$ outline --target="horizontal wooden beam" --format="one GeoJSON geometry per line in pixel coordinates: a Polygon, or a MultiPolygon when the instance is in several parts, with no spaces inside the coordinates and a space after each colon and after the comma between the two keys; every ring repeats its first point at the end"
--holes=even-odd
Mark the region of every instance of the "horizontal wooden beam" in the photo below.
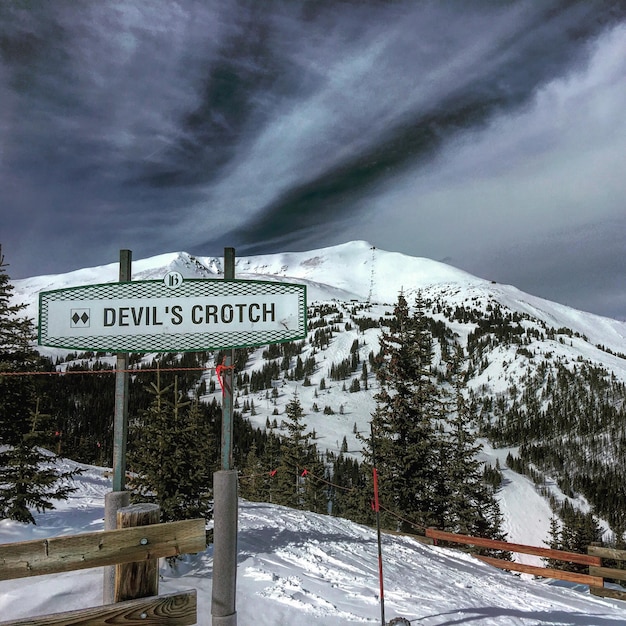
{"type": "Polygon", "coordinates": [[[501,569],[520,572],[548,578],[554,578],[560,580],[597,587],[603,587],[603,578],[589,575],[529,565],[488,557],[477,555],[473,555],[477,559],[495,567],[501,569]]]}
{"type": "Polygon", "coordinates": [[[607,559],[618,560],[626,560],[626,550],[620,550],[611,548],[607,548],[596,546],[588,546],[588,554],[607,559]]]}
{"type": "Polygon", "coordinates": [[[0,545],[0,580],[6,580],[139,561],[155,558],[176,556],[181,554],[203,552],[206,548],[205,519],[195,519],[145,526],[59,537],[0,545]]]}
{"type": "Polygon", "coordinates": [[[558,560],[586,565],[601,566],[601,558],[598,556],[587,555],[564,551],[494,540],[474,537],[442,531],[431,528],[426,528],[426,536],[434,539],[467,545],[527,554],[558,560]]]}
{"type": "Polygon", "coordinates": [[[626,601],[626,591],[621,591],[614,589],[604,587],[602,588],[594,587],[590,587],[590,592],[592,595],[625,601],[626,601]]]}
{"type": "Polygon", "coordinates": [[[137,599],[101,606],[5,622],[0,622],[0,626],[109,626],[113,624],[123,624],[127,626],[151,625],[186,626],[192,626],[197,623],[197,593],[195,589],[182,592],[148,598],[137,599]]]}
{"type": "Polygon", "coordinates": [[[589,567],[589,574],[597,576],[601,576],[606,579],[607,578],[613,579],[615,580],[626,581],[626,570],[614,568],[600,567],[589,567]]]}

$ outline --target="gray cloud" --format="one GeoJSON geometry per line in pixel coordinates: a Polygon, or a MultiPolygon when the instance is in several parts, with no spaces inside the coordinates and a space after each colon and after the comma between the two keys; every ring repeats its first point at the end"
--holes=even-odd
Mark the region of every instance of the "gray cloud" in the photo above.
{"type": "Polygon", "coordinates": [[[622,260],[626,242],[626,216],[617,219],[585,224],[578,228],[552,232],[534,240],[489,251],[483,258],[474,261],[479,269],[491,268],[493,279],[514,284],[521,289],[566,304],[575,308],[590,311],[599,310],[612,317],[626,321],[626,292],[623,279],[626,271],[626,261],[622,260]]]}
{"type": "Polygon", "coordinates": [[[515,284],[533,293],[609,315],[626,317],[626,305],[616,292],[624,275],[616,229],[623,225],[626,71],[624,51],[626,8],[612,1],[423,2],[215,1],[58,1],[31,8],[20,3],[0,3],[0,188],[3,223],[1,238],[14,278],[115,261],[119,248],[131,248],[137,257],[179,249],[202,254],[218,254],[222,245],[235,245],[239,253],[299,250],[359,238],[391,250],[442,259],[480,275],[515,284]],[[570,279],[574,265],[581,280],[570,279]]]}

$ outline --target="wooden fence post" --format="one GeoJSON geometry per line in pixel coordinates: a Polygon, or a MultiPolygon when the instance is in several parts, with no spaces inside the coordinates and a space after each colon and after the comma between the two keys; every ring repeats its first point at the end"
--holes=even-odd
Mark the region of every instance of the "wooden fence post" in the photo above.
{"type": "MultiPolygon", "coordinates": [[[[116,565],[114,603],[122,601],[158,595],[158,575],[159,563],[158,558],[149,558],[143,561],[121,564],[116,565]]],[[[160,508],[157,504],[139,503],[119,509],[117,513],[117,529],[156,524],[160,522],[160,508]]],[[[140,541],[147,543],[147,538],[140,541]]]]}
{"type": "MultiPolygon", "coordinates": [[[[122,508],[130,505],[130,491],[112,491],[105,494],[105,508],[104,531],[115,530],[117,527],[117,511],[122,508]]],[[[115,565],[103,567],[103,604],[109,604],[114,603],[115,593],[115,579],[116,569],[115,565]]]]}

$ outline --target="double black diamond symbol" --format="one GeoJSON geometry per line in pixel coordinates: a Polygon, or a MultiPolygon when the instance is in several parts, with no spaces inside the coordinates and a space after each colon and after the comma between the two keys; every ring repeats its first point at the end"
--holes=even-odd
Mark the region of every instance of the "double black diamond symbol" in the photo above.
{"type": "Polygon", "coordinates": [[[71,328],[84,327],[89,327],[90,313],[90,309],[71,309],[71,328]]]}

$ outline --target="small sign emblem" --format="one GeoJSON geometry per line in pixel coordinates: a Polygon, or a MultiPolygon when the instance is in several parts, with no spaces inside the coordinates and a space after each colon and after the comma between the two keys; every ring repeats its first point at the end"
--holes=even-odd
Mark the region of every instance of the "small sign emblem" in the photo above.
{"type": "Polygon", "coordinates": [[[71,309],[70,314],[70,328],[88,328],[90,325],[90,309],[71,309]]]}
{"type": "Polygon", "coordinates": [[[166,287],[171,288],[176,288],[182,285],[184,280],[182,274],[176,271],[170,271],[164,277],[163,281],[166,287]]]}

